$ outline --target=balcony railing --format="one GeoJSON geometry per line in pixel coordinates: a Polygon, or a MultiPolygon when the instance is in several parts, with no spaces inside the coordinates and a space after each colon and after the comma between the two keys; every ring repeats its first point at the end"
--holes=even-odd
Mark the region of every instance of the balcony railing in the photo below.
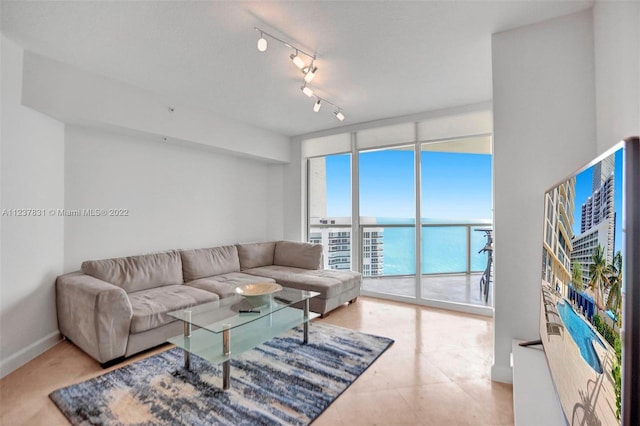
{"type": "MultiPolygon", "coordinates": [[[[492,224],[488,221],[483,223],[422,223],[422,249],[421,274],[447,274],[483,272],[487,263],[487,253],[478,253],[486,244],[486,236],[484,232],[474,232],[475,229],[488,227],[492,224]]],[[[360,225],[360,265],[350,265],[354,269],[363,270],[367,269],[365,275],[369,277],[386,277],[416,275],[415,250],[415,224],[389,224],[379,223],[360,225]],[[377,260],[376,269],[370,264],[369,269],[362,266],[373,260],[377,260]],[[372,228],[376,228],[377,238],[371,238],[372,228]],[[364,244],[364,234],[369,232],[368,243],[364,244]],[[368,247],[366,252],[361,248],[368,247]],[[365,259],[365,252],[369,257],[365,259]]],[[[317,235],[323,229],[338,229],[334,232],[350,232],[351,225],[321,224],[310,225],[309,234],[314,236],[314,241],[318,240],[317,235]]],[[[334,263],[330,257],[336,253],[327,249],[325,265],[331,267],[334,263]]],[[[345,250],[340,250],[341,265],[344,265],[345,250]]],[[[329,242],[322,241],[325,246],[329,242]]]]}
{"type": "MultiPolygon", "coordinates": [[[[486,253],[477,253],[486,245],[486,237],[484,232],[473,232],[477,228],[485,228],[491,224],[486,223],[436,223],[422,224],[422,238],[421,249],[422,253],[421,270],[422,275],[435,274],[466,273],[481,272],[486,268],[487,258],[486,253]]],[[[415,275],[415,224],[387,224],[379,223],[374,225],[361,225],[360,236],[370,228],[384,228],[382,233],[384,244],[383,252],[384,258],[384,263],[377,276],[391,277],[398,276],[415,275]]]]}

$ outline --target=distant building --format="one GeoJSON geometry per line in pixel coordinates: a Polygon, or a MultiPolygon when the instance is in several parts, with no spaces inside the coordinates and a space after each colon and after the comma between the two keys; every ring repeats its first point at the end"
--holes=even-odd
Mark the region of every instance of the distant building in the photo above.
{"type": "Polygon", "coordinates": [[[614,174],[615,168],[615,155],[611,155],[598,163],[593,166],[592,188],[592,192],[596,192],[608,178],[614,174]]]}
{"type": "Polygon", "coordinates": [[[593,251],[598,245],[602,246],[605,260],[608,264],[612,262],[615,248],[615,209],[614,200],[615,196],[614,189],[615,156],[611,155],[595,165],[593,169],[592,194],[581,206],[581,212],[580,235],[575,236],[573,240],[574,251],[571,258],[572,263],[579,262],[582,270],[582,279],[585,286],[590,282],[589,267],[593,264],[592,257],[593,251]]]}
{"type": "MultiPolygon", "coordinates": [[[[348,216],[340,218],[311,218],[309,237],[309,242],[323,244],[323,251],[324,267],[328,269],[345,270],[357,270],[356,265],[351,265],[351,220],[348,216]]],[[[372,228],[368,227],[363,231],[362,240],[362,272],[364,277],[382,276],[384,272],[384,228],[380,227],[372,228]]]]}
{"type": "Polygon", "coordinates": [[[582,272],[582,282],[585,288],[588,286],[590,280],[589,269],[590,265],[593,264],[592,258],[593,250],[599,245],[605,248],[608,241],[608,223],[604,221],[585,232],[575,237],[572,242],[573,246],[573,251],[571,255],[571,260],[572,264],[578,262],[580,265],[582,272]]]}
{"type": "Polygon", "coordinates": [[[545,199],[545,211],[543,256],[542,261],[543,279],[566,295],[567,286],[571,280],[571,257],[572,251],[574,201],[575,195],[575,176],[546,194],[545,199]]]}
{"type": "MultiPolygon", "coordinates": [[[[582,206],[581,211],[581,234],[587,232],[602,223],[607,223],[607,237],[606,242],[603,246],[608,263],[612,260],[615,243],[614,239],[615,233],[614,187],[614,174],[609,174],[596,189],[595,187],[592,194],[582,206]]],[[[594,178],[596,173],[594,169],[594,178]]]]}
{"type": "Polygon", "coordinates": [[[368,277],[380,276],[384,275],[384,246],[383,236],[384,228],[364,228],[362,239],[362,248],[363,252],[362,257],[362,270],[363,276],[368,277]]]}

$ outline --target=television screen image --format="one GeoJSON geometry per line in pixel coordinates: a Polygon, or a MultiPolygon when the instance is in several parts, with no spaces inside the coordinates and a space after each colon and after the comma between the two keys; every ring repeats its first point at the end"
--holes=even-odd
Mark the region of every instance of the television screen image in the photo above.
{"type": "MultiPolygon", "coordinates": [[[[623,354],[630,347],[624,344],[624,334],[629,331],[626,321],[630,312],[624,307],[628,281],[624,272],[629,261],[628,248],[623,231],[623,209],[625,204],[638,202],[638,198],[629,199],[624,173],[630,159],[625,160],[627,142],[619,145],[587,167],[569,177],[546,192],[544,199],[544,212],[541,291],[540,296],[540,335],[557,394],[569,425],[623,425],[623,354]]],[[[634,150],[637,154],[637,138],[633,138],[634,150]]]]}

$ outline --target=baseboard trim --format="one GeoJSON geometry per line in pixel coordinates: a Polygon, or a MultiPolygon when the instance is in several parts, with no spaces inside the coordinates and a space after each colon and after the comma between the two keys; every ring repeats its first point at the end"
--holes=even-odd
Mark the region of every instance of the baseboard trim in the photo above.
{"type": "Polygon", "coordinates": [[[0,361],[0,379],[11,373],[59,343],[62,339],[60,332],[56,330],[35,342],[13,354],[7,358],[0,361]]]}

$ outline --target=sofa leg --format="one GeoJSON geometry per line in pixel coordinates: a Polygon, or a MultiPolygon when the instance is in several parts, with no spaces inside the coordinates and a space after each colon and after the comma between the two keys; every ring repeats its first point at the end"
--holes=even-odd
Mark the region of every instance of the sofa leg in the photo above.
{"type": "Polygon", "coordinates": [[[356,302],[358,298],[359,297],[356,297],[354,298],[348,302],[348,304],[352,304],[356,302]]]}
{"type": "Polygon", "coordinates": [[[125,360],[125,358],[126,357],[122,356],[106,362],[105,363],[101,363],[100,366],[104,369],[111,367],[125,360]]]}
{"type": "Polygon", "coordinates": [[[327,312],[320,315],[321,320],[322,319],[324,319],[328,317],[329,316],[329,312],[327,312]]]}

